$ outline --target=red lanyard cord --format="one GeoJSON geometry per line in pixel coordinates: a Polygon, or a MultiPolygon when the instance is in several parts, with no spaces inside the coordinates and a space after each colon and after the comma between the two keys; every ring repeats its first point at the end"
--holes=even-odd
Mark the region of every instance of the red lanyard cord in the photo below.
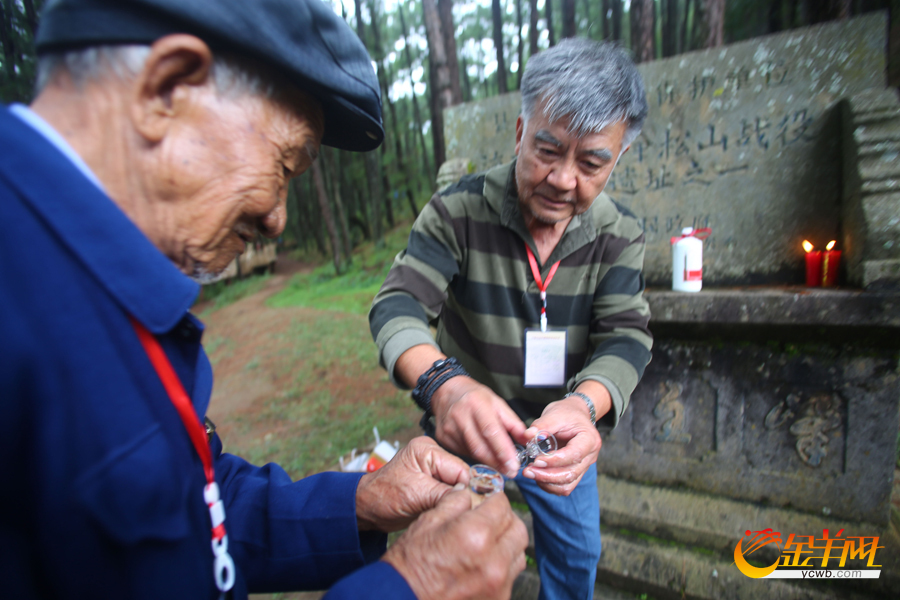
{"type": "Polygon", "coordinates": [[[526,250],[531,270],[539,291],[542,302],[541,315],[541,327],[542,331],[546,331],[547,325],[546,308],[547,310],[546,291],[560,264],[558,260],[551,268],[547,276],[546,282],[543,283],[536,259],[531,249],[526,242],[526,250]]]}
{"type": "Polygon", "coordinates": [[[204,488],[204,499],[209,509],[212,525],[212,547],[215,559],[214,566],[214,576],[218,589],[224,593],[233,587],[235,571],[233,561],[227,551],[227,535],[224,523],[225,517],[224,508],[215,479],[214,469],[206,432],[194,410],[193,405],[174,369],[157,339],[141,324],[132,317],[131,322],[142,345],[180,417],[195,449],[201,460],[207,484],[204,488]]]}
{"type": "Polygon", "coordinates": [[[177,410],[194,447],[202,461],[207,482],[212,484],[215,480],[211,453],[208,443],[206,433],[195,412],[192,404],[177,375],[159,343],[153,335],[137,321],[133,321],[134,328],[169,397],[177,410]]]}

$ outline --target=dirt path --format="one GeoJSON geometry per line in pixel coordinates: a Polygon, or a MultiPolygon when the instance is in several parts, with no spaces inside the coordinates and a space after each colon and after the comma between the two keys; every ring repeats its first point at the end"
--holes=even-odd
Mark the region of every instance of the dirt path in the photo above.
{"type": "MultiPolygon", "coordinates": [[[[275,270],[263,290],[203,317],[206,327],[204,343],[213,365],[215,383],[208,415],[215,423],[229,450],[237,452],[278,429],[280,424],[256,418],[266,407],[266,403],[288,392],[292,386],[294,361],[291,340],[282,334],[298,323],[314,323],[322,319],[358,321],[358,328],[369,329],[365,317],[298,307],[274,308],[266,306],[266,300],[281,290],[294,273],[311,271],[315,265],[300,263],[279,255],[275,270]]],[[[350,377],[338,370],[323,369],[316,372],[317,387],[328,387],[344,404],[374,397],[394,395],[396,391],[381,370],[363,377],[350,377]]],[[[419,427],[412,422],[408,429],[390,437],[404,443],[419,433],[419,427]]],[[[203,313],[205,306],[201,304],[194,308],[195,314],[203,313]]]]}

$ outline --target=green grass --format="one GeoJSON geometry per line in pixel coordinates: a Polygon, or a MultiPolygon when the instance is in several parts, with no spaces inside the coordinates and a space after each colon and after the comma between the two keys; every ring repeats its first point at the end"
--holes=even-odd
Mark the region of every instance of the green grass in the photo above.
{"type": "Polygon", "coordinates": [[[213,301],[212,305],[205,309],[199,316],[202,318],[212,312],[248,296],[255,294],[263,288],[271,275],[263,274],[248,277],[244,279],[234,279],[218,282],[204,286],[201,301],[213,301]]]}
{"type": "Polygon", "coordinates": [[[362,448],[373,443],[372,427],[377,426],[382,438],[387,439],[396,432],[415,424],[414,409],[407,393],[398,390],[389,396],[372,397],[362,402],[341,404],[331,390],[319,387],[322,374],[339,372],[352,379],[373,371],[381,371],[377,359],[377,351],[367,329],[358,317],[308,322],[295,321],[288,331],[281,333],[290,340],[293,388],[270,399],[262,410],[252,416],[240,416],[239,425],[248,429],[260,422],[272,423],[284,426],[281,434],[271,433],[253,441],[248,447],[238,449],[240,454],[256,465],[272,462],[281,465],[294,479],[335,466],[339,458],[355,448],[362,448]]]}
{"type": "Polygon", "coordinates": [[[295,275],[283,290],[268,299],[267,304],[273,307],[300,306],[356,314],[366,314],[373,298],[384,281],[396,254],[406,247],[410,225],[404,225],[396,228],[385,236],[385,245],[379,248],[370,243],[364,245],[354,251],[352,264],[346,266],[343,273],[336,275],[333,263],[324,264],[310,273],[295,275]]]}
{"type": "MultiPolygon", "coordinates": [[[[379,377],[386,377],[378,362],[377,350],[364,320],[350,317],[318,320],[311,322],[295,321],[288,330],[274,335],[287,343],[280,354],[290,359],[279,375],[291,374],[292,384],[268,401],[264,409],[255,414],[238,416],[238,425],[246,431],[270,424],[274,431],[233,450],[255,464],[278,463],[293,477],[297,478],[336,466],[339,458],[354,448],[363,448],[373,443],[372,427],[377,426],[383,440],[416,423],[416,412],[406,392],[396,391],[387,397],[371,397],[365,401],[343,404],[321,385],[322,378],[338,372],[350,379],[377,371],[379,377]]],[[[373,298],[382,284],[396,254],[406,246],[411,223],[404,223],[385,235],[385,245],[364,244],[354,251],[352,263],[338,276],[328,259],[310,273],[295,275],[281,290],[266,301],[272,307],[298,306],[361,315],[366,315],[373,298]]],[[[215,309],[261,289],[266,282],[264,277],[245,280],[217,290],[215,309]]],[[[229,351],[229,340],[211,339],[207,345],[229,351]]],[[[259,360],[253,359],[243,367],[247,371],[259,368],[259,360]]]]}
{"type": "Polygon", "coordinates": [[[406,409],[409,403],[408,398],[398,392],[391,398],[374,399],[366,405],[339,406],[332,411],[334,398],[326,391],[312,396],[293,393],[271,401],[261,416],[292,423],[292,427],[303,431],[302,437],[289,434],[280,437],[274,434],[268,434],[245,453],[245,457],[253,464],[277,463],[295,479],[331,468],[336,468],[338,458],[347,454],[354,448],[362,448],[373,443],[372,427],[378,426],[380,435],[385,438],[410,425],[410,420],[403,410],[397,410],[395,414],[385,415],[385,408],[406,409]]]}

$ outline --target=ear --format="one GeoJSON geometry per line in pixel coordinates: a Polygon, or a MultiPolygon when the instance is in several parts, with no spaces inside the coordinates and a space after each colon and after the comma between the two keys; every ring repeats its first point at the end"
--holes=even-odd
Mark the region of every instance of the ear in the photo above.
{"type": "Polygon", "coordinates": [[[518,156],[520,149],[522,138],[524,131],[524,122],[523,117],[519,115],[516,122],[516,133],[515,142],[516,140],[515,149],[515,155],[518,156]]]}
{"type": "Polygon", "coordinates": [[[158,142],[164,137],[172,120],[181,108],[180,104],[190,97],[186,94],[192,87],[201,86],[209,82],[212,73],[213,55],[208,46],[201,39],[185,34],[177,34],[164,37],[155,42],[135,83],[131,111],[132,122],[139,133],[150,142],[158,142]]]}

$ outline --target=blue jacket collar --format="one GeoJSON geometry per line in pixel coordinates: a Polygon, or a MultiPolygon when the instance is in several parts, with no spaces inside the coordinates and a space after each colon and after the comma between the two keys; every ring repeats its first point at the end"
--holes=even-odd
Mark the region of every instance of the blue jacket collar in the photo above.
{"type": "Polygon", "coordinates": [[[4,107],[0,107],[0,149],[0,174],[44,222],[121,305],[123,309],[156,334],[170,330],[183,318],[199,292],[199,286],[175,267],[118,207],[114,202],[85,177],[68,158],[44,137],[11,113],[4,107]]]}

